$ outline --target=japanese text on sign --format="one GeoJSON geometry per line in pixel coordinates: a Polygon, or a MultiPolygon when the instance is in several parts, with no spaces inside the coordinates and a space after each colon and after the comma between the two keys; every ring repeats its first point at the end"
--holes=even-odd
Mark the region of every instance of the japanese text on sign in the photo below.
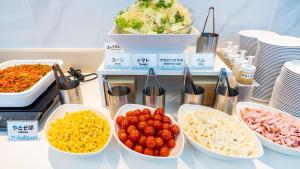
{"type": "Polygon", "coordinates": [[[124,53],[106,53],[105,58],[105,68],[108,69],[129,69],[131,65],[130,60],[130,54],[124,53]]]}
{"type": "Polygon", "coordinates": [[[8,140],[13,141],[31,140],[35,140],[38,139],[38,121],[7,121],[7,126],[8,140]]]}
{"type": "Polygon", "coordinates": [[[191,70],[192,69],[213,69],[214,64],[215,54],[211,53],[196,53],[198,54],[193,54],[189,55],[189,59],[188,64],[191,70]]]}
{"type": "Polygon", "coordinates": [[[105,49],[105,53],[118,53],[123,52],[123,51],[119,45],[113,42],[109,43],[105,43],[104,45],[105,49]]]}
{"type": "Polygon", "coordinates": [[[155,54],[133,54],[132,57],[133,69],[147,69],[151,67],[156,67],[157,61],[157,55],[155,54]]]}
{"type": "Polygon", "coordinates": [[[169,70],[173,70],[180,69],[184,67],[184,55],[182,54],[160,54],[159,57],[159,61],[158,59],[159,64],[159,68],[162,69],[169,70]]]}

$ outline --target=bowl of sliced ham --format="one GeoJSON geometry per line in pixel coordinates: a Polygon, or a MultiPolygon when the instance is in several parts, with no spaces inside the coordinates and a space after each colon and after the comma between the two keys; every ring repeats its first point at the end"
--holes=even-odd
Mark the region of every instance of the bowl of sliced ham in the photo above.
{"type": "Polygon", "coordinates": [[[285,154],[291,155],[300,156],[300,119],[278,109],[265,105],[249,102],[239,102],[236,107],[236,110],[239,120],[245,124],[250,129],[255,132],[261,141],[264,146],[275,151],[285,154]]]}

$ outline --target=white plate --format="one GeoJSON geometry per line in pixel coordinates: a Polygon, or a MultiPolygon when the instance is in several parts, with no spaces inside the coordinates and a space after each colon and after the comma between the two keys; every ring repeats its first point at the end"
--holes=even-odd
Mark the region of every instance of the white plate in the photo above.
{"type": "Polygon", "coordinates": [[[300,60],[292,60],[294,61],[289,61],[284,64],[284,67],[291,71],[292,72],[300,76],[300,60]]]}
{"type": "Polygon", "coordinates": [[[179,51],[181,52],[186,48],[192,45],[196,44],[197,40],[200,35],[200,33],[196,28],[192,27],[191,32],[188,34],[119,34],[116,28],[113,28],[108,34],[109,38],[110,37],[121,46],[124,50],[136,52],[174,52],[179,51]]]}
{"type": "Polygon", "coordinates": [[[57,152],[70,156],[75,157],[89,157],[94,156],[100,153],[106,148],[110,141],[112,137],[113,130],[112,120],[106,115],[110,114],[107,109],[103,108],[96,109],[88,106],[77,104],[66,104],[59,106],[49,117],[46,122],[45,127],[45,136],[48,144],[51,148],[57,152]],[[48,140],[47,133],[49,130],[51,126],[51,124],[59,118],[63,118],[67,112],[72,113],[73,113],[77,111],[81,111],[82,110],[91,110],[97,114],[97,115],[106,120],[109,124],[110,128],[110,132],[109,137],[106,143],[103,147],[103,148],[95,152],[87,153],[75,153],[67,152],[60,150],[53,146],[51,144],[48,140]]]}
{"type": "MultiPolygon", "coordinates": [[[[239,102],[236,107],[236,110],[239,120],[244,123],[244,125],[248,127],[251,130],[248,126],[244,121],[241,116],[240,110],[241,110],[246,107],[252,108],[263,109],[267,111],[274,112],[279,112],[284,114],[296,120],[300,123],[300,121],[298,118],[291,115],[278,109],[268,106],[260,104],[249,102],[239,102]]],[[[300,150],[293,149],[276,143],[266,138],[260,134],[254,131],[253,131],[260,139],[263,145],[268,148],[281,153],[291,155],[300,156],[300,150]]]]}
{"type": "Polygon", "coordinates": [[[277,36],[278,34],[274,32],[261,30],[241,30],[243,31],[239,31],[239,35],[241,35],[245,37],[255,38],[269,36],[277,36]]]}
{"type": "MultiPolygon", "coordinates": [[[[184,146],[184,136],[182,132],[182,129],[181,131],[177,137],[176,142],[176,146],[170,151],[170,155],[167,157],[163,157],[146,155],[136,152],[126,146],[122,143],[118,137],[118,132],[119,128],[116,122],[116,118],[119,116],[125,116],[128,111],[132,111],[136,109],[138,109],[142,110],[146,108],[150,110],[152,114],[156,110],[153,108],[142,105],[136,104],[127,104],[123,106],[117,111],[117,112],[115,116],[114,123],[114,135],[116,139],[121,146],[121,147],[134,156],[138,159],[139,158],[146,159],[144,160],[158,161],[158,162],[162,160],[169,159],[177,158],[182,153],[184,146]]],[[[178,125],[178,124],[171,116],[166,113],[165,115],[169,117],[171,119],[172,123],[178,125]]]]}
{"type": "MultiPolygon", "coordinates": [[[[245,157],[227,156],[222,154],[211,150],[193,140],[183,129],[182,131],[184,132],[185,136],[189,142],[190,143],[197,149],[202,152],[212,157],[223,160],[246,160],[258,158],[262,156],[264,152],[261,144],[259,140],[256,136],[256,135],[246,128],[248,132],[248,134],[252,136],[253,141],[256,142],[258,148],[257,156],[251,157],[245,157]]],[[[184,117],[190,113],[196,112],[197,111],[212,112],[217,113],[221,116],[225,118],[228,118],[234,121],[236,120],[231,116],[225,113],[212,108],[198,105],[186,104],[185,104],[181,106],[180,107],[178,111],[178,119],[179,125],[183,128],[184,121],[184,117]]],[[[241,127],[243,127],[243,124],[241,124],[241,127]]]]}
{"type": "MultiPolygon", "coordinates": [[[[52,70],[48,73],[36,83],[29,89],[22,92],[14,93],[0,93],[0,107],[23,107],[27,106],[31,104],[49,87],[55,80],[54,75],[52,70]]],[[[7,61],[0,64],[0,69],[4,69],[10,66],[14,66],[22,64],[46,64],[51,66],[55,63],[59,64],[59,65],[62,69],[64,62],[61,60],[9,60],[11,61],[7,61]]]]}
{"type": "Polygon", "coordinates": [[[285,36],[280,35],[276,36],[272,36],[266,37],[266,36],[264,37],[262,36],[258,38],[258,41],[260,41],[267,44],[271,45],[280,46],[296,47],[300,47],[300,38],[298,38],[290,36],[285,36]]]}

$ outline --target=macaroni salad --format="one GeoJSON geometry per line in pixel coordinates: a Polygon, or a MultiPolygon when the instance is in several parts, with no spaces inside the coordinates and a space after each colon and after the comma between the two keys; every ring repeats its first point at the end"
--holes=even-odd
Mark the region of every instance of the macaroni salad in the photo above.
{"type": "Polygon", "coordinates": [[[247,157],[256,155],[256,149],[258,149],[257,145],[242,125],[230,118],[219,115],[221,114],[210,112],[201,112],[197,112],[191,113],[185,116],[184,121],[184,129],[187,134],[191,139],[205,147],[211,150],[224,155],[230,156],[247,157]]]}

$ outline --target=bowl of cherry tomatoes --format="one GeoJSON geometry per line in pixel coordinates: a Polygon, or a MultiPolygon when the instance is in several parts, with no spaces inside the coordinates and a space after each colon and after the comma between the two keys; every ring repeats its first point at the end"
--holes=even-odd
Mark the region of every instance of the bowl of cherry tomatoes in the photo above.
{"type": "Polygon", "coordinates": [[[178,157],[182,153],[184,146],[184,136],[179,127],[176,121],[169,115],[165,113],[163,108],[158,108],[156,109],[142,105],[134,104],[126,104],[120,108],[116,114],[114,121],[114,133],[120,145],[126,150],[130,153],[141,158],[146,159],[154,160],[169,159],[178,157]]]}

